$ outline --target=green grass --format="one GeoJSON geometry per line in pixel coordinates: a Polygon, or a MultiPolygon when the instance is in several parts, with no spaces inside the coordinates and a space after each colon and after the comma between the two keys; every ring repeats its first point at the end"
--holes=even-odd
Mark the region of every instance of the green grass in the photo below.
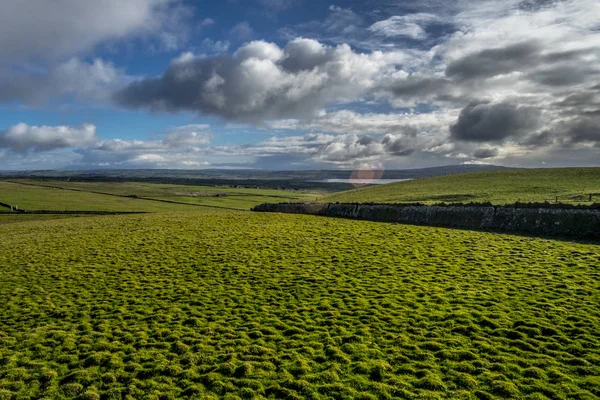
{"type": "Polygon", "coordinates": [[[29,210],[45,209],[62,210],[139,211],[156,212],[197,210],[194,207],[153,202],[139,198],[155,199],[188,204],[241,209],[249,209],[258,204],[269,202],[298,201],[314,200],[319,194],[303,191],[197,186],[139,183],[132,182],[120,183],[19,180],[22,184],[0,181],[0,201],[29,210]],[[118,197],[113,197],[98,193],[112,194],[118,196],[137,196],[138,199],[118,197]],[[215,197],[218,193],[227,197],[215,197]],[[73,190],[62,190],[55,187],[61,188],[73,190]]]}
{"type": "Polygon", "coordinates": [[[80,215],[72,215],[50,214],[24,214],[10,213],[0,212],[0,225],[4,224],[13,223],[35,221],[49,220],[71,218],[77,218],[82,216],[80,215]]]}
{"type": "Polygon", "coordinates": [[[560,202],[579,203],[589,203],[589,194],[594,194],[593,201],[600,202],[600,167],[590,168],[519,169],[515,170],[471,173],[417,179],[409,181],[373,186],[332,194],[319,200],[324,202],[393,203],[421,202],[429,204],[444,202],[491,202],[495,204],[505,204],[517,202],[534,202],[555,201],[557,195],[560,202]]]}
{"type": "Polygon", "coordinates": [[[155,202],[83,192],[67,191],[58,189],[23,185],[9,182],[0,181],[0,202],[6,203],[27,210],[85,211],[148,212],[163,212],[184,211],[188,210],[197,211],[197,209],[188,206],[155,202]]]}
{"type": "Polygon", "coordinates": [[[592,399],[600,397],[600,254],[597,246],[516,236],[293,215],[210,210],[203,213],[128,215],[42,221],[0,226],[0,399],[168,399],[181,398],[214,399],[278,398],[293,399],[592,399]]]}

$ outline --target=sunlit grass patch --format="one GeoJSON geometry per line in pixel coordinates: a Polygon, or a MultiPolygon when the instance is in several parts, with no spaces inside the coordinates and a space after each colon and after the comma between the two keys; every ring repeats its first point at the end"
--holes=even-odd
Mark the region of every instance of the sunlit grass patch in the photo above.
{"type": "Polygon", "coordinates": [[[583,204],[590,203],[590,194],[593,202],[600,202],[600,168],[561,168],[527,169],[469,173],[434,177],[367,187],[336,193],[324,197],[320,200],[324,202],[370,203],[409,203],[420,202],[429,204],[440,203],[449,203],[490,202],[494,204],[506,204],[518,202],[531,202],[558,201],[573,204],[583,204]]]}
{"type": "Polygon", "coordinates": [[[31,222],[0,227],[0,399],[51,398],[209,398],[374,399],[397,398],[463,399],[477,398],[582,399],[598,397],[600,369],[599,246],[525,237],[304,216],[221,211],[197,213],[163,214],[98,217],[31,222]]]}

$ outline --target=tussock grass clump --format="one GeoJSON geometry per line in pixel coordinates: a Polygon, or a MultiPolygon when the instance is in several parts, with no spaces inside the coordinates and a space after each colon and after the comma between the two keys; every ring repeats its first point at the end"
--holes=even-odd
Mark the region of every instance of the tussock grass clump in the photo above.
{"type": "Polygon", "coordinates": [[[600,396],[599,277],[600,256],[598,246],[525,237],[290,215],[214,211],[206,213],[80,218],[0,226],[0,399],[17,399],[225,399],[538,399],[591,399],[600,396]]]}

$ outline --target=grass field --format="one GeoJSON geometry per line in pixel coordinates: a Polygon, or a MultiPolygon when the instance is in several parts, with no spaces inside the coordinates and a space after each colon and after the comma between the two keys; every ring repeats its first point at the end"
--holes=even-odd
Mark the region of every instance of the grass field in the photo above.
{"type": "Polygon", "coordinates": [[[68,191],[57,189],[23,185],[9,182],[0,181],[0,202],[6,203],[27,210],[85,211],[110,211],[127,212],[134,211],[157,212],[184,211],[192,207],[164,203],[147,201],[138,199],[110,196],[92,193],[68,191]]]}
{"type": "Polygon", "coordinates": [[[248,209],[260,203],[271,202],[313,200],[319,195],[315,193],[285,190],[207,187],[137,183],[91,183],[25,180],[19,181],[0,181],[0,201],[27,210],[91,211],[154,212],[198,211],[198,206],[218,207],[240,209],[248,209]],[[217,194],[226,196],[217,198],[217,194]]]}
{"type": "Polygon", "coordinates": [[[430,204],[444,202],[491,202],[495,204],[505,204],[517,202],[534,202],[555,201],[557,195],[560,202],[589,204],[589,195],[593,194],[592,201],[600,202],[600,167],[592,168],[528,169],[460,174],[444,176],[366,187],[325,196],[321,201],[328,202],[388,203],[419,202],[430,204]]]}
{"type": "Polygon", "coordinates": [[[600,396],[600,259],[599,246],[515,236],[305,216],[210,210],[202,213],[156,214],[96,217],[17,223],[0,227],[0,399],[134,399],[215,398],[356,399],[594,399],[600,396]]]}
{"type": "Polygon", "coordinates": [[[76,218],[81,216],[77,215],[43,214],[24,214],[10,213],[0,212],[0,225],[4,224],[35,221],[52,220],[57,219],[72,218],[76,218]]]}

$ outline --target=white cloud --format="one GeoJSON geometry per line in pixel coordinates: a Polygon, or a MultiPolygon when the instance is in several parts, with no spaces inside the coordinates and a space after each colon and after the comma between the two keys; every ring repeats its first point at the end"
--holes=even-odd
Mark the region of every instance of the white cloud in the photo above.
{"type": "MultiPolygon", "coordinates": [[[[514,0],[500,2],[483,0],[475,7],[468,1],[459,2],[457,13],[445,22],[454,26],[456,31],[432,48],[434,55],[430,62],[413,71],[402,68],[388,77],[388,81],[380,87],[377,97],[397,107],[413,107],[419,104],[433,104],[435,108],[457,111],[462,109],[462,119],[452,123],[454,135],[451,140],[459,138],[471,142],[495,141],[504,147],[497,149],[497,158],[508,152],[518,155],[547,152],[548,147],[560,148],[585,147],[595,152],[600,141],[597,129],[600,124],[600,109],[597,93],[600,82],[600,17],[600,3],[589,0],[571,0],[544,2],[525,2],[514,0]]],[[[492,150],[476,152],[479,156],[490,155],[492,150]]],[[[467,156],[477,150],[469,149],[461,152],[467,156]]],[[[381,28],[389,25],[389,19],[382,22],[381,28]]],[[[466,143],[458,147],[469,147],[466,143]]]]}
{"type": "Polygon", "coordinates": [[[425,39],[428,35],[424,26],[433,22],[438,21],[438,17],[434,15],[426,13],[418,13],[399,16],[393,16],[385,20],[379,21],[369,27],[369,31],[381,36],[390,37],[406,37],[417,40],[425,39]]]}
{"type": "Polygon", "coordinates": [[[299,39],[290,42],[283,50],[273,43],[254,41],[243,46],[232,55],[222,55],[207,57],[196,57],[188,56],[174,60],[162,77],[145,79],[132,84],[116,95],[117,101],[124,106],[134,108],[143,107],[157,110],[172,111],[188,110],[217,115],[229,119],[256,121],[272,118],[313,115],[330,102],[354,100],[380,85],[382,79],[395,71],[395,65],[406,57],[400,52],[375,52],[368,54],[356,53],[347,44],[333,47],[325,46],[313,40],[299,39]]]}
{"type": "Polygon", "coordinates": [[[378,113],[359,113],[349,110],[341,110],[332,112],[321,112],[317,117],[302,119],[288,119],[268,121],[266,126],[272,129],[284,129],[297,130],[301,129],[337,133],[370,134],[376,134],[395,133],[409,131],[417,132],[442,131],[447,131],[448,126],[454,122],[458,115],[458,110],[433,111],[428,113],[392,113],[388,114],[378,113]]]}
{"type": "Polygon", "coordinates": [[[163,133],[156,140],[127,140],[115,139],[100,141],[92,146],[76,150],[81,157],[79,164],[88,167],[138,167],[143,166],[177,168],[209,165],[208,161],[204,159],[209,150],[209,146],[212,135],[209,125],[201,124],[193,124],[175,127],[163,133]]]}
{"type": "Polygon", "coordinates": [[[16,1],[0,1],[0,102],[16,101],[29,105],[39,105],[50,98],[57,107],[71,100],[104,103],[118,87],[126,84],[128,79],[123,69],[116,67],[110,62],[94,56],[88,63],[87,58],[101,45],[114,49],[126,40],[135,39],[151,50],[175,50],[185,43],[188,33],[187,22],[192,10],[180,0],[134,0],[128,1],[108,0],[81,1],[77,0],[20,0],[16,1]]]}
{"type": "Polygon", "coordinates": [[[215,25],[215,23],[216,23],[214,19],[210,18],[207,17],[200,21],[199,26],[202,27],[209,27],[215,25]]]}
{"type": "MultiPolygon", "coordinates": [[[[377,159],[394,160],[414,160],[416,156],[450,160],[478,159],[517,163],[557,156],[557,152],[576,154],[583,161],[598,155],[600,116],[600,3],[594,0],[532,1],[515,0],[474,2],[462,0],[455,2],[411,2],[402,13],[360,15],[348,8],[331,6],[325,21],[314,21],[284,31],[290,40],[284,47],[261,40],[249,42],[229,54],[229,42],[206,39],[197,49],[209,55],[186,53],[175,59],[161,76],[135,80],[110,63],[100,59],[87,62],[78,57],[42,65],[21,64],[17,70],[7,63],[0,64],[0,101],[19,100],[27,104],[57,97],[102,102],[114,91],[117,103],[126,107],[170,112],[189,111],[218,116],[230,122],[251,124],[255,127],[316,132],[307,135],[285,136],[246,146],[211,147],[209,130],[197,126],[179,127],[155,140],[137,141],[107,141],[86,149],[88,160],[103,160],[119,165],[154,162],[163,165],[201,164],[218,155],[226,157],[277,157],[287,155],[320,164],[345,165],[377,159]],[[402,110],[391,111],[357,112],[362,109],[379,110],[390,107],[402,110]],[[406,46],[418,39],[418,48],[406,46]],[[378,15],[381,20],[372,22],[368,18],[378,15]]],[[[134,0],[142,12],[135,15],[121,14],[109,28],[104,21],[113,18],[107,10],[104,18],[90,22],[89,32],[81,33],[71,20],[47,36],[59,43],[56,53],[63,58],[115,39],[135,37],[157,37],[167,48],[177,48],[181,42],[180,31],[164,27],[174,26],[171,9],[180,2],[164,0],[134,0]],[[63,38],[65,34],[82,37],[63,38]]],[[[39,42],[47,48],[44,23],[28,32],[10,22],[17,37],[0,44],[0,54],[13,54],[16,61],[51,56],[40,51],[39,42]],[[16,49],[18,41],[26,49],[16,49]]],[[[241,22],[230,32],[233,39],[248,42],[257,35],[247,22],[241,22]]],[[[0,15],[13,15],[15,2],[0,5],[0,15]]],[[[85,6],[79,7],[80,21],[90,21],[85,6]]],[[[35,16],[16,16],[28,26],[35,22],[35,16]]],[[[287,6],[288,1],[268,1],[274,7],[287,6]]],[[[57,17],[49,10],[48,21],[56,26],[57,17]]],[[[210,26],[212,20],[206,19],[199,25],[210,26]]],[[[117,0],[100,0],[105,5],[117,0]]]]}
{"type": "Polygon", "coordinates": [[[65,97],[72,97],[83,102],[106,103],[110,100],[113,92],[130,82],[132,78],[127,76],[124,71],[117,68],[111,63],[98,58],[89,63],[76,58],[72,58],[49,69],[42,69],[35,74],[17,69],[0,70],[0,102],[17,100],[27,104],[39,104],[51,99],[55,102],[65,97]]]}
{"type": "Polygon", "coordinates": [[[181,19],[186,16],[186,10],[175,0],[97,0],[91,1],[69,0],[20,0],[0,2],[0,59],[14,64],[22,61],[44,59],[59,59],[90,49],[99,44],[109,41],[133,37],[150,37],[158,35],[177,37],[183,25],[181,19]]]}
{"type": "Polygon", "coordinates": [[[195,147],[208,145],[213,135],[209,132],[210,126],[205,124],[192,124],[190,125],[180,126],[173,129],[166,133],[163,143],[169,147],[174,148],[179,148],[187,146],[195,147]]]}
{"type": "Polygon", "coordinates": [[[52,88],[52,92],[59,94],[73,94],[84,99],[105,100],[109,99],[112,92],[132,79],[126,76],[124,71],[117,69],[112,63],[99,59],[95,59],[90,63],[84,62],[76,58],[73,58],[61,64],[54,71],[49,80],[52,88]]]}
{"type": "Polygon", "coordinates": [[[10,127],[4,131],[0,131],[0,147],[21,153],[32,151],[37,152],[72,147],[88,145],[92,143],[96,140],[96,126],[89,124],[85,124],[77,127],[67,126],[31,126],[25,123],[20,123],[10,127]]]}
{"type": "Polygon", "coordinates": [[[275,44],[263,41],[253,41],[246,44],[235,52],[234,56],[241,62],[252,59],[264,60],[268,60],[276,63],[284,57],[284,52],[275,44]]]}

